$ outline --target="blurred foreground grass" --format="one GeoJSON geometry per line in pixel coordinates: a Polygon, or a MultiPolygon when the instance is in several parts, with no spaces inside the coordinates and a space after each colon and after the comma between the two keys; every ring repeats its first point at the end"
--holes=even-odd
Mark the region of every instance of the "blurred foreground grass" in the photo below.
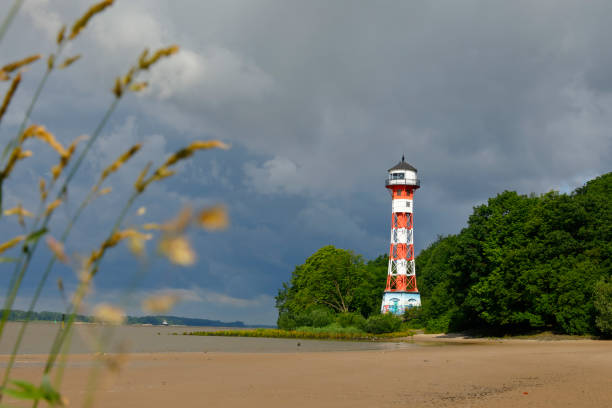
{"type": "MultiPolygon", "coordinates": [[[[28,66],[46,60],[46,68],[23,114],[23,118],[15,134],[3,140],[4,145],[0,159],[0,222],[16,222],[21,230],[20,234],[4,233],[0,239],[0,265],[14,265],[1,311],[0,341],[25,276],[33,274],[38,283],[29,301],[29,307],[6,365],[0,386],[0,407],[7,407],[4,396],[29,402],[36,408],[41,401],[51,406],[67,405],[68,401],[61,393],[64,368],[76,317],[87,308],[86,301],[92,290],[95,277],[104,272],[101,263],[106,254],[121,243],[126,243],[131,252],[141,261],[147,259],[146,242],[157,238],[157,252],[175,265],[186,266],[195,263],[196,255],[187,236],[187,230],[193,226],[212,231],[225,228],[228,222],[225,206],[217,205],[194,212],[187,206],[170,221],[125,226],[126,220],[138,198],[145,193],[151,184],[162,182],[176,174],[176,164],[190,158],[198,151],[229,148],[219,140],[196,140],[179,149],[157,165],[151,162],[144,166],[127,197],[116,197],[125,204],[105,210],[114,216],[114,221],[108,227],[106,238],[86,254],[69,255],[68,238],[79,225],[79,218],[98,197],[114,192],[108,184],[110,176],[123,170],[125,164],[138,154],[147,141],[124,147],[124,152],[106,166],[100,174],[92,179],[89,191],[80,203],[71,203],[69,191],[75,190],[73,180],[122,99],[128,95],[145,90],[150,85],[144,76],[161,61],[180,52],[177,44],[151,51],[145,48],[123,75],[117,76],[113,84],[108,84],[110,104],[90,133],[68,141],[32,120],[36,105],[54,72],[76,66],[82,55],[62,56],[69,43],[82,34],[91,20],[113,4],[115,0],[103,0],[92,4],[72,24],[60,26],[55,39],[56,51],[46,56],[35,53],[0,66],[0,81],[9,82],[0,109],[0,120],[9,109],[23,77],[29,75],[28,66]],[[57,260],[72,268],[77,278],[76,290],[68,295],[60,278],[57,282],[57,294],[65,304],[64,319],[53,339],[49,339],[49,354],[39,384],[12,378],[12,369],[41,293],[53,271],[57,260]],[[37,153],[37,148],[52,149],[58,158],[37,175],[37,166],[32,166],[30,176],[38,180],[38,199],[34,202],[26,201],[26,197],[15,197],[14,190],[4,194],[8,183],[16,182],[13,169],[32,163],[30,158],[37,153]],[[44,269],[32,270],[31,261],[41,241],[45,242],[50,259],[44,269]],[[67,214],[65,223],[50,223],[59,207],[67,214]],[[9,197],[12,207],[5,209],[3,199],[9,197]]],[[[105,324],[102,333],[91,336],[90,342],[102,355],[113,336],[113,326],[125,323],[124,304],[148,272],[146,267],[134,273],[130,283],[121,289],[122,295],[114,304],[102,303],[92,308],[95,321],[105,324]]],[[[125,358],[101,359],[90,373],[83,406],[91,407],[102,370],[106,369],[113,373],[119,370],[125,358]]],[[[148,296],[142,303],[143,310],[156,313],[168,311],[179,299],[175,293],[148,296]]],[[[0,26],[0,43],[20,8],[24,0],[15,0],[0,26]]],[[[147,210],[142,206],[136,213],[142,216],[147,210]]]]}

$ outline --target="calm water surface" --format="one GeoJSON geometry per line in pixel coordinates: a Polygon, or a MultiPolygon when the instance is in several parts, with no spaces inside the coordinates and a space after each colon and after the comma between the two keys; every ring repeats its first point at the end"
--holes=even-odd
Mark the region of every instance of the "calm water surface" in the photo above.
{"type": "MultiPolygon", "coordinates": [[[[97,351],[96,341],[101,335],[108,336],[111,345],[107,351],[145,352],[242,352],[249,353],[351,351],[358,350],[388,350],[418,347],[415,343],[404,341],[370,342],[335,341],[283,339],[195,336],[173,335],[171,333],[182,333],[186,331],[213,331],[221,328],[173,326],[130,326],[108,327],[92,324],[76,324],[71,344],[70,353],[88,353],[97,351]]],[[[49,348],[60,324],[46,323],[30,323],[20,350],[21,354],[41,354],[49,352],[49,348]]],[[[21,323],[8,322],[0,343],[0,354],[10,354],[21,323]]]]}

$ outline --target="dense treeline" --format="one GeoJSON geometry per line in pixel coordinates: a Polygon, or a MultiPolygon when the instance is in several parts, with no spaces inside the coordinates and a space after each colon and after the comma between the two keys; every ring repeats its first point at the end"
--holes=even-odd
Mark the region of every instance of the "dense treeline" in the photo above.
{"type": "MultiPolygon", "coordinates": [[[[40,312],[33,312],[29,319],[33,321],[53,321],[60,322],[66,317],[63,313],[47,311],[42,311],[40,312]]],[[[8,321],[26,321],[27,312],[20,310],[11,310],[8,317],[8,321]]],[[[75,321],[80,322],[93,322],[93,317],[89,316],[81,315],[76,314],[75,317],[75,321]]],[[[0,314],[4,312],[4,310],[0,310],[0,314]]]]}
{"type": "MultiPolygon", "coordinates": [[[[242,321],[228,322],[224,322],[216,320],[201,319],[195,318],[189,318],[174,316],[127,316],[126,321],[127,324],[145,324],[160,325],[165,321],[171,325],[198,326],[229,327],[247,327],[242,321]]],[[[34,312],[30,318],[33,321],[50,321],[61,322],[65,317],[62,313],[47,311],[34,312]]],[[[22,321],[26,320],[27,311],[19,310],[10,310],[8,321],[22,321]]],[[[79,315],[75,315],[75,321],[80,322],[94,322],[93,316],[79,315]]]]}
{"type": "Polygon", "coordinates": [[[440,238],[417,257],[416,266],[424,308],[415,317],[432,330],[446,331],[451,330],[480,329],[502,332],[520,332],[545,329],[572,334],[605,332],[606,299],[612,273],[612,172],[589,182],[569,195],[552,192],[539,196],[527,196],[507,191],[489,200],[487,204],[476,207],[466,226],[459,234],[440,238]]]}
{"type": "MultiPolygon", "coordinates": [[[[571,194],[548,193],[528,196],[506,191],[475,208],[465,228],[458,234],[440,238],[416,257],[417,277],[424,307],[409,311],[406,316],[412,326],[423,326],[432,331],[477,330],[501,333],[513,333],[544,330],[573,334],[612,334],[612,172],[591,181],[571,194]]],[[[385,282],[387,258],[383,256],[367,262],[354,253],[329,246],[320,249],[295,270],[289,283],[283,285],[276,300],[279,311],[279,327],[312,323],[311,315],[321,315],[323,310],[333,313],[358,313],[365,317],[378,312],[385,282]]]]}
{"type": "Polygon", "coordinates": [[[170,325],[199,326],[226,327],[247,327],[242,321],[226,322],[221,321],[196,318],[190,318],[174,316],[127,316],[127,324],[145,324],[160,325],[165,321],[170,325]]]}

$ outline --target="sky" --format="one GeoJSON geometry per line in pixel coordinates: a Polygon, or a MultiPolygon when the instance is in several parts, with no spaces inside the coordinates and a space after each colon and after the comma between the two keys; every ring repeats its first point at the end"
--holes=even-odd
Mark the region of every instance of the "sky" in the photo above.
{"type": "MultiPolygon", "coordinates": [[[[199,260],[193,267],[176,267],[157,255],[152,242],[147,262],[138,261],[121,245],[106,255],[87,304],[110,302],[123,304],[130,315],[140,315],[139,301],[150,294],[173,292],[183,297],[171,314],[254,324],[275,324],[274,295],[296,266],[319,248],[328,244],[355,251],[369,260],[388,251],[390,202],[383,179],[401,157],[417,168],[422,187],[415,194],[415,246],[417,254],[439,236],[460,232],[473,208],[504,190],[538,194],[554,190],[569,192],[595,177],[612,170],[612,48],[611,3],[607,1],[386,1],[206,0],[117,0],[113,7],[95,18],[63,54],[83,56],[70,68],[52,74],[31,117],[32,123],[43,124],[65,145],[81,134],[91,134],[113,98],[111,91],[116,75],[124,74],[143,49],[179,44],[182,50],[141,76],[151,84],[146,91],[123,98],[71,185],[68,204],[59,208],[51,224],[51,235],[59,236],[62,226],[103,169],[130,145],[143,142],[143,149],[121,172],[107,180],[114,192],[99,199],[87,209],[67,243],[66,250],[75,256],[90,253],[108,234],[118,210],[124,205],[138,174],[148,161],[161,162],[167,155],[194,140],[219,139],[233,146],[230,150],[201,152],[179,167],[176,177],[152,186],[132,210],[124,226],[168,220],[187,204],[197,209],[223,202],[229,209],[232,225],[224,232],[193,231],[190,235],[199,260]],[[135,213],[140,205],[148,210],[142,217],[135,213]]],[[[55,36],[63,23],[71,24],[92,2],[81,0],[27,0],[0,46],[0,58],[6,63],[33,53],[49,54],[55,50],[55,36]]],[[[31,142],[35,157],[20,165],[5,185],[5,209],[20,202],[33,211],[38,203],[38,181],[58,159],[48,147],[31,142]]],[[[45,68],[42,61],[26,70],[20,89],[0,127],[1,145],[14,135],[45,68]]],[[[68,266],[57,265],[37,309],[60,310],[65,306],[55,283],[61,277],[69,293],[76,287],[75,271],[68,266]]],[[[20,290],[16,306],[24,309],[50,253],[42,245],[20,290]]],[[[0,242],[21,232],[14,219],[0,219],[0,242]]],[[[12,266],[2,263],[0,285],[6,288],[12,266]]]]}

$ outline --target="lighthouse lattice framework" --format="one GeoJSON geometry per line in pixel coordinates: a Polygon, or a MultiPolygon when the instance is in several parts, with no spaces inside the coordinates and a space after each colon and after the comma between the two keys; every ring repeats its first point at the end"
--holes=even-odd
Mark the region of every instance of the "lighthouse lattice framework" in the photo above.
{"type": "Polygon", "coordinates": [[[406,162],[403,155],[402,160],[395,166],[388,170],[388,177],[386,181],[386,188],[390,191],[392,198],[391,237],[387,281],[381,308],[382,313],[404,314],[405,309],[421,305],[420,296],[417,285],[415,268],[413,236],[413,201],[414,191],[420,187],[420,182],[417,176],[417,169],[406,162]]]}

